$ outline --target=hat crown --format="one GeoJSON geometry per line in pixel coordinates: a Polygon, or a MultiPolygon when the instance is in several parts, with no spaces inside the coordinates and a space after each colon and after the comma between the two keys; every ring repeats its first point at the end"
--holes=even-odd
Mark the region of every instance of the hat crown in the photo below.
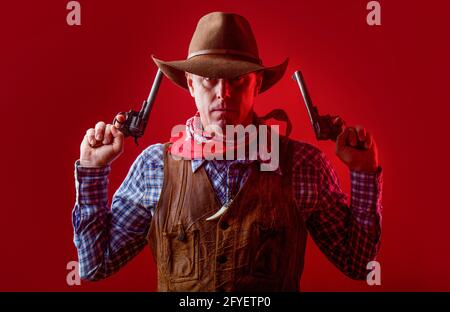
{"type": "Polygon", "coordinates": [[[260,63],[257,44],[253,32],[249,23],[244,17],[234,13],[212,12],[202,17],[199,21],[190,43],[189,47],[188,58],[203,54],[223,54],[247,57],[251,58],[260,63]]]}

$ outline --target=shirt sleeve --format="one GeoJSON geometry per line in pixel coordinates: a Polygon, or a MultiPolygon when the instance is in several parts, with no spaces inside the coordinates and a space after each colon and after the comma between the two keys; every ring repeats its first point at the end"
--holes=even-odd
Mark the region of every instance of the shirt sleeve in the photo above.
{"type": "Polygon", "coordinates": [[[77,248],[81,278],[91,280],[100,280],[116,272],[140,252],[147,243],[147,234],[153,213],[156,207],[161,192],[163,181],[163,144],[157,144],[149,147],[135,160],[122,184],[113,196],[112,205],[108,207],[108,176],[111,167],[95,168],[89,168],[81,167],[78,160],[75,165],[76,201],[72,214],[72,221],[74,229],[74,243],[77,248]]]}
{"type": "Polygon", "coordinates": [[[304,221],[310,234],[320,249],[333,264],[346,275],[354,279],[366,279],[368,273],[367,264],[375,259],[380,246],[381,228],[381,207],[382,173],[380,167],[377,173],[351,172],[351,197],[349,202],[347,195],[342,192],[336,173],[330,162],[322,152],[318,151],[307,165],[295,165],[294,170],[294,185],[297,202],[301,209],[304,221]]]}

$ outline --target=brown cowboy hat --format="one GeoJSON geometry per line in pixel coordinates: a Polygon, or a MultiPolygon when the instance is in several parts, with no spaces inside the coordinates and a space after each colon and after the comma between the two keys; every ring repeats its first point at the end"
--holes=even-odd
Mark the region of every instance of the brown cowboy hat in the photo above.
{"type": "Polygon", "coordinates": [[[188,89],[186,81],[185,72],[187,72],[205,77],[216,78],[232,78],[255,71],[262,71],[263,77],[260,93],[268,89],[281,79],[286,69],[288,63],[288,59],[279,65],[271,67],[265,67],[260,60],[256,41],[248,21],[242,16],[235,14],[219,12],[212,12],[202,17],[199,21],[190,43],[187,59],[167,62],[156,58],[152,55],[153,60],[164,74],[175,83],[183,88],[188,89]]]}

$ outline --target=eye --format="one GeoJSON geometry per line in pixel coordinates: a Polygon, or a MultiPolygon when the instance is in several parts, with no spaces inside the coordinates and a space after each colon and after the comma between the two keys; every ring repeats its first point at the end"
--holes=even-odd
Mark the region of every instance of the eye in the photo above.
{"type": "Polygon", "coordinates": [[[245,75],[241,75],[231,79],[231,82],[234,84],[241,84],[245,82],[245,75]]]}
{"type": "Polygon", "coordinates": [[[217,79],[216,78],[204,77],[203,76],[202,82],[205,87],[212,87],[217,83],[217,79]]]}

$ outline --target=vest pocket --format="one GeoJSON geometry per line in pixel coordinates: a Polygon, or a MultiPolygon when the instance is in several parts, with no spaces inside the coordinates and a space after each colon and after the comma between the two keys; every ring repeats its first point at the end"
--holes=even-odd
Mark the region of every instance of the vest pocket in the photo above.
{"type": "Polygon", "coordinates": [[[184,231],[183,227],[179,225],[171,232],[163,232],[163,262],[164,267],[163,271],[171,282],[175,283],[196,280],[199,278],[199,263],[198,259],[199,255],[199,243],[198,230],[184,231]]]}

